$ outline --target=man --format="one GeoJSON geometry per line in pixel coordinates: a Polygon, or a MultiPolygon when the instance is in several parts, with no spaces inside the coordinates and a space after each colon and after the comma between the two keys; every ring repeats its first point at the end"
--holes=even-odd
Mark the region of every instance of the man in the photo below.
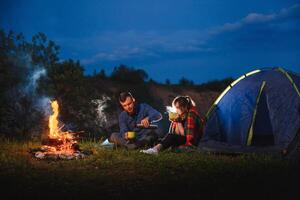
{"type": "Polygon", "coordinates": [[[109,141],[113,143],[117,146],[122,146],[128,149],[134,149],[146,146],[150,146],[154,144],[158,139],[161,133],[160,128],[153,126],[157,122],[162,119],[162,114],[147,104],[145,103],[137,103],[133,97],[130,92],[122,92],[119,96],[119,102],[123,109],[119,116],[119,123],[120,133],[112,133],[110,137],[109,141]],[[127,138],[129,132],[135,131],[135,137],[132,141],[127,138]]]}

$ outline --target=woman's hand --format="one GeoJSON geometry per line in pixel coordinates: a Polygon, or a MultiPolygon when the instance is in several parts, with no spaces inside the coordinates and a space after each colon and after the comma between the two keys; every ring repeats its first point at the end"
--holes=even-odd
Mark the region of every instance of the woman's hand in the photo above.
{"type": "Polygon", "coordinates": [[[175,133],[179,135],[183,135],[184,137],[184,128],[182,124],[183,123],[177,122],[176,123],[175,133]]]}

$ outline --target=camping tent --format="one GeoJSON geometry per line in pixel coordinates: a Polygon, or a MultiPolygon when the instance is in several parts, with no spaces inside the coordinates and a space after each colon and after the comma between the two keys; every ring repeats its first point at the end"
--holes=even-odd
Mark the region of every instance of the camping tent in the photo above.
{"type": "Polygon", "coordinates": [[[259,149],[286,150],[293,144],[300,127],[300,75],[280,68],[255,70],[243,75],[230,84],[216,100],[206,115],[207,121],[204,131],[204,136],[199,146],[203,148],[210,147],[216,150],[249,151],[255,151],[259,149]]]}

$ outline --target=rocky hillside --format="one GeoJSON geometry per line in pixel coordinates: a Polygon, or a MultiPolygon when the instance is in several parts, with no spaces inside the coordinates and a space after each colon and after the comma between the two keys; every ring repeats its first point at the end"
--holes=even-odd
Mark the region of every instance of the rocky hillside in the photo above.
{"type": "Polygon", "coordinates": [[[195,102],[199,112],[203,115],[205,115],[208,110],[220,93],[221,92],[211,91],[198,91],[192,88],[187,87],[183,87],[177,86],[175,89],[170,86],[152,85],[151,84],[150,89],[151,93],[160,101],[166,106],[171,105],[172,101],[176,96],[181,95],[187,95],[191,97],[195,102]]]}

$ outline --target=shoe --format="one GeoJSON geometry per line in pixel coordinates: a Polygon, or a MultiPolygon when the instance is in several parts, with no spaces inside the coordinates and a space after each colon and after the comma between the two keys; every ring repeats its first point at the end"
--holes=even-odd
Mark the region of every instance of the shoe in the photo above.
{"type": "Polygon", "coordinates": [[[146,150],[141,150],[140,152],[147,154],[156,155],[158,154],[158,151],[157,150],[153,148],[150,148],[146,150]]]}
{"type": "Polygon", "coordinates": [[[110,143],[108,139],[105,140],[105,141],[100,144],[100,146],[106,148],[113,149],[115,145],[113,144],[115,143],[110,143]]]}

